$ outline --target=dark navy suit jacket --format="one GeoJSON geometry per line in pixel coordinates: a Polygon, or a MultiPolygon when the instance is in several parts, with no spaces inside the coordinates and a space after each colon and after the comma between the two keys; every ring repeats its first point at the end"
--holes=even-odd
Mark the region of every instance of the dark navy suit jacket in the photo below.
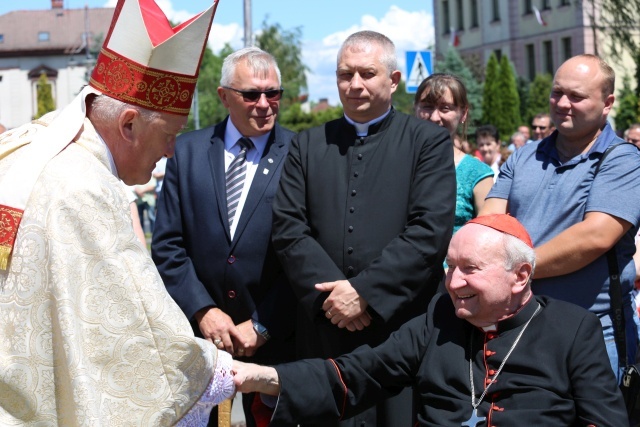
{"type": "Polygon", "coordinates": [[[225,189],[224,135],[228,118],[215,126],[181,135],[176,144],[175,156],[168,160],[157,215],[152,244],[152,255],[168,291],[190,320],[196,334],[202,336],[193,315],[200,309],[211,306],[219,308],[231,317],[236,324],[249,320],[256,311],[259,320],[270,332],[272,339],[258,350],[253,360],[264,363],[282,362],[293,356],[293,337],[296,301],[271,244],[272,202],[277,189],[283,162],[287,154],[289,143],[294,133],[277,125],[271,133],[250,188],[233,240],[230,238],[225,189]]]}

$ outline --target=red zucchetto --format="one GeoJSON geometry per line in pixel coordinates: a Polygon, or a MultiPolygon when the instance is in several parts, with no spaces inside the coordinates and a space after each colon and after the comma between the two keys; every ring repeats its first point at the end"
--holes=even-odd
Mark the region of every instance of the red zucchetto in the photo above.
{"type": "Polygon", "coordinates": [[[532,240],[524,226],[515,218],[508,214],[491,214],[489,215],[479,216],[467,222],[467,224],[476,224],[483,225],[513,236],[521,240],[530,247],[533,248],[532,240]]]}

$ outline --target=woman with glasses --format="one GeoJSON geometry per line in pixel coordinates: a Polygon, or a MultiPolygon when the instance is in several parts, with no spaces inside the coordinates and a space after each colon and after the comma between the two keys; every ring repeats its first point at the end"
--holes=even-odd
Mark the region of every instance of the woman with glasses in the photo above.
{"type": "MultiPolygon", "coordinates": [[[[415,96],[414,104],[415,114],[418,118],[431,121],[448,130],[453,141],[459,130],[462,135],[462,140],[466,139],[467,120],[469,109],[466,88],[459,78],[451,74],[436,73],[425,79],[419,86],[415,96]]],[[[493,183],[493,172],[490,167],[472,156],[467,154],[452,144],[456,170],[457,188],[454,233],[469,220],[475,217],[484,203],[485,198],[493,183]]]]}

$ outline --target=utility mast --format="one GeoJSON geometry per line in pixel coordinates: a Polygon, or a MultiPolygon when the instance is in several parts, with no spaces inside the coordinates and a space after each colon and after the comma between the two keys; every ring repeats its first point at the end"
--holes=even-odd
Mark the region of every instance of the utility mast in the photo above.
{"type": "Polygon", "coordinates": [[[252,27],[251,10],[251,0],[244,0],[244,47],[248,47],[253,45],[252,27]]]}

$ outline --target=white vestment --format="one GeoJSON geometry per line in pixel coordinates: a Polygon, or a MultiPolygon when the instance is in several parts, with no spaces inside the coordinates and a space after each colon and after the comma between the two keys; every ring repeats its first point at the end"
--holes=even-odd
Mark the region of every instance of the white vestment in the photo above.
{"type": "MultiPolygon", "coordinates": [[[[79,138],[50,160],[38,178],[25,208],[11,259],[6,271],[0,270],[0,425],[77,426],[172,426],[188,413],[210,387],[218,352],[212,343],[194,337],[188,320],[166,291],[152,260],[133,232],[128,198],[121,183],[111,170],[107,148],[99,139],[90,121],[86,118],[79,138]]],[[[28,150],[18,148],[29,143],[52,117],[47,117],[4,134],[0,140],[0,182],[15,161],[28,150]]],[[[226,398],[234,391],[226,390],[226,398]]]]}

